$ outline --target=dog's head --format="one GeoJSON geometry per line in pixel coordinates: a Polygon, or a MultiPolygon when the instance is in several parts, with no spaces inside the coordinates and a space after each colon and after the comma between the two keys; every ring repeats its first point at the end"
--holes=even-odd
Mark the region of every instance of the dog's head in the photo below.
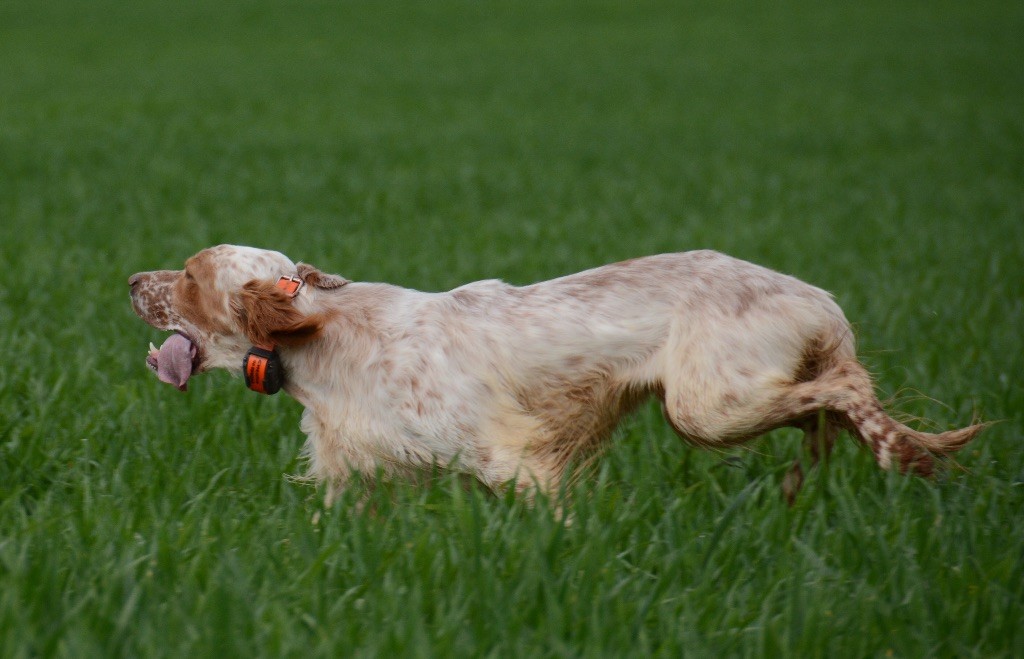
{"type": "Polygon", "coordinates": [[[298,346],[314,340],[322,330],[325,319],[321,313],[301,313],[289,294],[275,285],[281,276],[296,277],[317,288],[336,288],[347,282],[343,278],[325,274],[306,264],[296,264],[279,252],[232,245],[221,245],[203,250],[187,260],[183,270],[165,270],[137,273],[129,278],[133,310],[148,324],[160,330],[175,332],[160,349],[151,346],[146,362],[160,377],[184,390],[188,379],[193,374],[217,367],[240,373],[243,356],[251,346],[298,346]]]}

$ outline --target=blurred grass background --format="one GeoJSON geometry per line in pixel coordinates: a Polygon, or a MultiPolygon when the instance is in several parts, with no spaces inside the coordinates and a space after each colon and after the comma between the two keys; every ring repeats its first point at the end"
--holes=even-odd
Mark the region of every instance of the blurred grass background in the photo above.
{"type": "Polygon", "coordinates": [[[1021,373],[1024,369],[1024,6],[1008,2],[807,3],[417,2],[388,5],[322,2],[8,2],[0,5],[0,578],[0,652],[5,656],[239,654],[620,656],[630,654],[1017,656],[1024,654],[1024,547],[1021,373]],[[937,484],[886,476],[847,441],[828,470],[812,476],[796,508],[782,506],[777,485],[797,450],[796,434],[784,430],[729,457],[683,448],[651,407],[632,420],[573,505],[579,523],[563,529],[546,510],[462,488],[445,476],[428,488],[397,484],[373,494],[376,515],[348,513],[356,492],[312,526],[318,494],[283,477],[299,470],[298,406],[292,400],[257,398],[223,373],[198,378],[185,397],[155,382],[141,360],[148,341],[159,338],[129,310],[126,279],[134,271],[176,266],[198,249],[221,241],[270,247],[345,276],[438,291],[490,276],[522,284],[641,254],[710,247],[765,264],[832,290],[857,328],[862,353],[897,410],[947,429],[980,416],[1000,421],[937,484]]]}

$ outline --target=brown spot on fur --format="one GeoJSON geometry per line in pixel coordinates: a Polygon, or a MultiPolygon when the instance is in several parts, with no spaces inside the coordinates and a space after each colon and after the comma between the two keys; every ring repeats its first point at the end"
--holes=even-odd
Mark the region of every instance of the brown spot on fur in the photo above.
{"type": "Polygon", "coordinates": [[[217,303],[218,296],[211,287],[200,283],[201,280],[183,274],[176,283],[174,289],[177,300],[176,307],[184,318],[202,330],[211,333],[226,333],[230,331],[229,325],[222,309],[218,308],[217,303]]]}
{"type": "MultiPolygon", "coordinates": [[[[842,355],[849,337],[845,332],[837,335],[830,335],[811,340],[805,345],[800,362],[793,376],[793,381],[797,383],[814,381],[827,372],[833,378],[838,380],[847,379],[856,371],[851,371],[842,355]]],[[[858,386],[858,381],[850,381],[845,384],[852,389],[858,386]]],[[[868,394],[873,393],[869,388],[868,394]]]]}
{"type": "Polygon", "coordinates": [[[928,477],[933,476],[933,469],[934,461],[931,455],[908,441],[897,442],[895,447],[893,445],[894,452],[898,454],[899,462],[899,468],[901,473],[914,473],[921,476],[928,477]]]}
{"type": "Polygon", "coordinates": [[[738,291],[737,295],[736,304],[734,310],[735,316],[741,316],[747,313],[753,307],[755,302],[764,297],[762,292],[755,289],[747,285],[738,291]]]}
{"type": "Polygon", "coordinates": [[[575,370],[581,367],[584,362],[584,358],[579,355],[573,355],[564,359],[564,364],[567,368],[575,370]]]}
{"type": "Polygon", "coordinates": [[[464,306],[476,306],[475,304],[478,300],[478,296],[466,291],[457,290],[450,293],[453,300],[464,306]]]}

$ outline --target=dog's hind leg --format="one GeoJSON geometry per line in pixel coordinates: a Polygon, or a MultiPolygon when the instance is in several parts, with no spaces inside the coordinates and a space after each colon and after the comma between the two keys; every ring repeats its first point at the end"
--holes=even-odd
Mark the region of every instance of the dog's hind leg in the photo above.
{"type": "Polygon", "coordinates": [[[957,430],[934,434],[914,430],[892,419],[884,410],[875,394],[870,376],[857,360],[845,360],[813,380],[795,384],[784,391],[766,412],[766,419],[777,421],[786,417],[797,418],[823,409],[836,415],[841,424],[870,447],[879,466],[884,469],[895,467],[904,473],[909,472],[929,477],[933,472],[934,456],[946,456],[960,449],[984,429],[985,424],[978,424],[957,430]]]}
{"type": "MultiPolygon", "coordinates": [[[[807,453],[812,468],[822,461],[827,461],[834,447],[835,442],[842,427],[835,415],[822,410],[810,417],[800,425],[803,431],[803,450],[807,453]]],[[[801,459],[797,459],[793,463],[783,479],[781,488],[784,497],[789,505],[793,505],[797,495],[803,487],[804,475],[801,459]]]]}
{"type": "Polygon", "coordinates": [[[958,450],[975,437],[986,425],[978,424],[961,429],[935,434],[916,431],[896,421],[886,414],[875,394],[870,376],[856,359],[845,359],[831,364],[813,379],[789,383],[764,381],[758,386],[734,386],[728,390],[703,390],[693,386],[666,388],[664,401],[666,417],[679,434],[699,445],[708,447],[733,445],[783,426],[803,426],[808,418],[824,410],[835,422],[826,428],[826,438],[835,432],[836,426],[846,428],[870,447],[878,465],[884,469],[894,468],[928,477],[933,473],[933,456],[945,456],[958,450]]]}

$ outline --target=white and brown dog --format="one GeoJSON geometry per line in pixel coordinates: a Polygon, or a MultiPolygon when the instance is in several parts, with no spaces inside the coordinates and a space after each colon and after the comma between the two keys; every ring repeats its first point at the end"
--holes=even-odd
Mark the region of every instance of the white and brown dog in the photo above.
{"type": "Polygon", "coordinates": [[[843,428],[870,447],[879,466],[930,475],[933,459],[961,448],[983,428],[982,424],[934,435],[913,430],[887,416],[876,397],[870,377],[857,359],[850,325],[829,293],[795,279],[709,250],[660,255],[623,262],[520,288],[488,279],[444,293],[425,293],[380,283],[353,283],[272,251],[224,245],[203,250],[186,262],[185,269],[137,273],[129,279],[135,312],[154,328],[176,332],[160,349],[152,348],[147,360],[162,379],[184,389],[189,376],[217,366],[244,375],[252,388],[268,392],[279,386],[305,406],[301,427],[308,437],[309,476],[328,484],[328,497],[358,472],[364,476],[442,465],[465,471],[491,487],[556,489],[569,466],[597,450],[623,416],[653,394],[661,401],[666,419],[682,438],[705,447],[733,446],[785,425],[802,428],[815,460],[843,428]]]}

